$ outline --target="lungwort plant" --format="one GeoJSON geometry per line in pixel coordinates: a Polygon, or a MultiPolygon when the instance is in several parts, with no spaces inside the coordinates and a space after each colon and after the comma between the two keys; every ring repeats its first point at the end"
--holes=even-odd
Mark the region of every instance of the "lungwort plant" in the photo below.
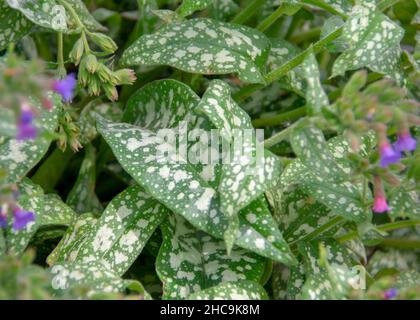
{"type": "Polygon", "coordinates": [[[416,0],[124,0],[0,0],[0,299],[420,299],[420,151],[416,144],[420,134],[420,2],[416,0]]]}

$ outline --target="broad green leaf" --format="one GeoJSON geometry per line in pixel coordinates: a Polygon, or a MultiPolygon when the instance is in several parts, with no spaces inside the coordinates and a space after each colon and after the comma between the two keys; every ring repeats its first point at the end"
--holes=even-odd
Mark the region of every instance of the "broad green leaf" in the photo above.
{"type": "Polygon", "coordinates": [[[1,108],[0,109],[0,137],[4,139],[8,138],[12,138],[16,136],[17,132],[16,127],[16,118],[15,114],[12,109],[7,108],[3,107],[1,108]]]}
{"type": "Polygon", "coordinates": [[[412,270],[410,270],[405,272],[401,272],[397,278],[395,287],[400,290],[404,290],[412,288],[419,288],[420,280],[420,272],[412,270]]]}
{"type": "Polygon", "coordinates": [[[377,11],[368,0],[363,0],[361,4],[354,7],[344,27],[343,36],[348,46],[348,50],[338,57],[333,66],[333,76],[342,75],[348,70],[354,70],[367,67],[373,71],[387,75],[401,83],[402,81],[402,76],[399,71],[399,60],[401,52],[400,43],[404,35],[404,30],[385,15],[377,11]]]}
{"type": "Polygon", "coordinates": [[[79,171],[77,179],[73,187],[67,197],[66,202],[67,204],[80,214],[87,212],[103,212],[103,207],[95,193],[96,177],[96,151],[92,145],[88,145],[85,149],[85,156],[79,171]]]}
{"type": "Polygon", "coordinates": [[[87,240],[87,236],[92,230],[98,219],[91,213],[86,213],[81,215],[76,216],[72,224],[66,231],[64,235],[57,246],[50,254],[47,258],[47,262],[49,266],[51,266],[57,263],[68,262],[74,262],[83,243],[87,240]]]}
{"type": "Polygon", "coordinates": [[[251,280],[258,282],[262,275],[264,267],[264,259],[253,253],[236,247],[228,255],[223,241],[216,239],[196,229],[180,216],[172,214],[166,223],[162,224],[163,241],[156,264],[158,274],[164,285],[164,291],[163,298],[170,299],[187,298],[189,295],[225,282],[236,282],[240,280],[251,280]]]}
{"type": "Polygon", "coordinates": [[[209,19],[192,19],[187,21],[166,25],[154,34],[142,36],[130,47],[124,52],[121,63],[126,66],[138,64],[147,65],[169,65],[187,72],[203,74],[222,74],[237,73],[243,82],[258,83],[264,83],[263,70],[270,46],[269,42],[263,34],[248,27],[220,22],[209,19]]]}
{"type": "MultiPolygon", "coordinates": [[[[157,200],[176,213],[181,215],[197,228],[205,231],[217,238],[222,238],[228,225],[226,217],[220,210],[220,200],[217,192],[220,169],[218,165],[204,165],[187,162],[183,156],[174,158],[176,142],[169,143],[159,135],[161,129],[171,128],[176,130],[169,132],[169,138],[177,138],[182,139],[184,128],[201,129],[208,131],[211,127],[209,122],[202,116],[192,113],[199,102],[199,98],[189,87],[174,80],[155,81],[141,89],[131,97],[127,105],[124,120],[136,124],[136,126],[125,124],[112,124],[102,119],[98,119],[98,129],[111,147],[118,160],[124,169],[157,200]],[[171,158],[183,161],[165,161],[171,158]]],[[[237,245],[274,259],[289,263],[293,260],[284,241],[279,233],[273,235],[271,231],[260,234],[249,222],[240,219],[239,224],[242,235],[237,241],[237,245]],[[280,247],[275,247],[269,242],[263,240],[271,234],[280,247]],[[249,232],[249,236],[244,236],[245,232],[249,232]]],[[[250,207],[243,212],[259,210],[262,216],[266,216],[267,208],[261,207],[262,203],[257,201],[250,207]]],[[[275,224],[271,216],[269,220],[265,218],[268,228],[275,229],[275,224]]],[[[186,151],[189,151],[198,144],[190,141],[186,151]]]]}
{"type": "Polygon", "coordinates": [[[420,208],[418,204],[419,203],[418,196],[415,192],[410,192],[406,191],[403,187],[399,187],[391,192],[391,195],[389,200],[389,204],[390,208],[389,215],[394,218],[401,217],[409,217],[415,219],[420,217],[420,208]]]}
{"type": "Polygon", "coordinates": [[[102,215],[87,236],[85,241],[79,245],[79,251],[77,257],[76,262],[86,263],[92,261],[101,261],[117,274],[122,275],[131,265],[140,253],[155,230],[169,212],[166,208],[147,194],[138,186],[134,186],[128,188],[117,196],[110,202],[102,215]]]}
{"type": "Polygon", "coordinates": [[[220,135],[228,141],[232,141],[234,137],[234,129],[252,129],[251,119],[247,113],[237,105],[231,96],[231,91],[229,86],[226,82],[219,80],[214,80],[209,85],[201,100],[194,111],[207,116],[214,126],[215,128],[220,130],[220,135]]]}
{"type": "Polygon", "coordinates": [[[295,129],[291,135],[290,140],[294,152],[305,166],[311,171],[322,177],[324,181],[338,182],[343,180],[345,178],[345,174],[336,163],[334,157],[328,149],[324,136],[321,130],[313,126],[311,127],[307,127],[295,129]]]}
{"type": "MultiPolygon", "coordinates": [[[[98,129],[110,146],[124,169],[156,199],[175,212],[181,215],[196,227],[209,233],[217,238],[222,238],[227,224],[226,217],[219,211],[219,199],[216,191],[194,169],[193,165],[180,163],[170,163],[162,164],[156,161],[156,146],[162,145],[160,141],[148,131],[128,124],[112,124],[98,117],[98,129]],[[139,149],[141,145],[147,147],[148,152],[144,148],[139,149]]],[[[293,261],[287,246],[282,238],[278,240],[283,243],[283,252],[279,252],[277,248],[273,248],[271,244],[257,231],[250,227],[248,223],[240,222],[241,236],[235,241],[238,245],[268,257],[287,263],[293,261]]],[[[265,219],[269,223],[267,227],[275,229],[274,221],[265,219]]],[[[243,212],[255,210],[251,207],[250,209],[245,208],[243,212]]]]}
{"type": "Polygon", "coordinates": [[[320,243],[315,242],[311,243],[300,243],[299,250],[303,256],[305,263],[306,280],[301,293],[302,299],[319,300],[343,298],[347,293],[347,291],[354,280],[351,269],[351,262],[348,260],[346,250],[338,243],[330,239],[328,242],[324,242],[320,248],[320,243]],[[320,256],[320,249],[325,251],[324,256],[320,256]]]}
{"type": "Polygon", "coordinates": [[[18,201],[18,205],[25,210],[30,211],[35,213],[35,221],[28,224],[24,229],[15,231],[10,226],[7,230],[6,238],[7,242],[8,252],[12,253],[16,255],[21,255],[26,248],[32,238],[39,228],[49,226],[66,226],[70,225],[75,215],[72,209],[63,203],[61,199],[56,194],[50,194],[44,195],[42,191],[39,187],[30,184],[30,180],[26,180],[20,184],[21,194],[18,201]]]}
{"type": "MultiPolygon", "coordinates": [[[[288,243],[297,241],[308,235],[329,222],[335,215],[326,207],[318,202],[316,202],[309,196],[299,189],[284,190],[281,200],[282,204],[278,213],[277,214],[277,218],[280,224],[280,229],[284,231],[284,237],[288,243]]],[[[319,235],[319,238],[335,232],[336,228],[328,229],[319,235]]]]}
{"type": "MultiPolygon", "coordinates": [[[[320,74],[317,61],[313,54],[309,54],[301,65],[288,72],[284,78],[286,85],[286,87],[305,97],[310,112],[315,113],[320,112],[322,108],[329,105],[328,97],[322,87],[320,80],[320,74]]],[[[271,39],[272,48],[268,60],[268,64],[270,71],[278,68],[292,59],[301,52],[300,50],[290,43],[280,38],[271,39]]]]}
{"type": "MultiPolygon", "coordinates": [[[[78,16],[81,21],[89,30],[94,31],[106,31],[107,29],[98,22],[90,13],[86,6],[82,0],[66,0],[72,7],[78,16]]],[[[68,22],[69,28],[73,29],[77,29],[77,25],[71,15],[67,11],[66,15],[68,22]]]]}
{"type": "Polygon", "coordinates": [[[333,213],[351,221],[360,222],[366,221],[371,219],[372,214],[369,208],[364,205],[363,197],[360,188],[348,181],[340,183],[337,183],[325,180],[319,176],[316,176],[315,173],[311,173],[302,178],[302,190],[313,197],[318,201],[331,209],[333,213]]]}
{"type": "Polygon", "coordinates": [[[40,0],[36,1],[18,0],[6,0],[9,6],[19,11],[35,24],[49,29],[52,29],[59,32],[63,32],[67,31],[66,12],[65,8],[61,5],[57,4],[56,0],[40,0]]]}
{"type": "MultiPolygon", "coordinates": [[[[8,44],[19,40],[29,32],[33,24],[23,16],[20,12],[15,10],[11,8],[7,5],[6,0],[0,0],[0,51],[7,47],[8,44]]],[[[0,130],[0,135],[4,135],[3,134],[0,130]]]]}
{"type": "MultiPolygon", "coordinates": [[[[321,33],[320,38],[324,38],[325,37],[336,30],[344,25],[344,22],[342,18],[337,16],[332,16],[326,20],[321,30],[321,33]]],[[[339,38],[333,41],[326,46],[326,47],[329,51],[334,53],[337,52],[342,52],[348,49],[347,43],[343,37],[339,37],[339,38]]]]}
{"type": "Polygon", "coordinates": [[[234,283],[229,282],[220,284],[216,286],[191,295],[186,299],[191,300],[264,300],[268,299],[268,296],[263,287],[262,287],[257,283],[250,281],[241,280],[234,283]]]}
{"type": "Polygon", "coordinates": [[[149,299],[149,295],[138,281],[121,279],[115,272],[108,269],[104,264],[99,261],[93,261],[91,262],[82,264],[76,263],[68,263],[58,264],[52,267],[50,271],[53,276],[52,281],[52,287],[58,292],[62,292],[65,290],[79,288],[88,288],[87,296],[91,296],[96,293],[107,292],[105,293],[116,292],[123,292],[128,289],[131,289],[139,293],[144,295],[144,298],[149,299]]]}
{"type": "Polygon", "coordinates": [[[185,17],[189,16],[190,15],[196,11],[199,11],[204,9],[211,5],[212,1],[208,0],[183,0],[181,5],[178,7],[177,12],[180,16],[185,17]]]}
{"type": "Polygon", "coordinates": [[[77,122],[80,132],[81,143],[84,145],[90,142],[95,139],[98,135],[95,125],[95,117],[97,113],[104,117],[108,119],[113,121],[117,121],[121,120],[122,116],[122,110],[115,104],[102,104],[96,105],[92,103],[84,107],[77,122]]]}
{"type": "MultiPolygon", "coordinates": [[[[25,176],[41,159],[47,151],[52,140],[48,133],[54,132],[57,126],[58,116],[61,111],[61,105],[60,98],[56,95],[51,96],[54,106],[50,112],[46,110],[36,119],[35,124],[38,129],[38,136],[35,140],[19,141],[15,139],[9,139],[4,143],[0,145],[0,158],[1,168],[4,168],[7,172],[7,180],[10,182],[16,182],[25,176]]],[[[35,104],[39,104],[38,102],[30,101],[35,104]]]]}
{"type": "Polygon", "coordinates": [[[407,250],[390,249],[386,251],[377,251],[372,257],[369,261],[368,268],[369,272],[374,276],[378,274],[380,271],[387,270],[396,270],[404,272],[410,270],[416,270],[420,272],[420,259],[419,255],[415,252],[407,250]]]}
{"type": "MultiPolygon", "coordinates": [[[[213,124],[215,128],[220,130],[220,134],[222,138],[231,143],[230,146],[233,156],[221,168],[221,178],[219,189],[222,212],[227,215],[229,219],[233,220],[230,227],[227,232],[235,235],[237,228],[236,213],[251,202],[272,185],[280,173],[281,164],[277,157],[267,150],[264,150],[261,143],[259,153],[257,149],[259,144],[253,131],[251,121],[248,115],[231,98],[229,86],[225,82],[218,80],[214,80],[210,85],[196,109],[197,111],[206,115],[213,124]]],[[[226,241],[234,241],[234,238],[226,241]]]]}
{"type": "Polygon", "coordinates": [[[213,0],[209,8],[209,15],[210,17],[219,21],[229,21],[239,10],[240,9],[237,3],[233,0],[213,0]]]}

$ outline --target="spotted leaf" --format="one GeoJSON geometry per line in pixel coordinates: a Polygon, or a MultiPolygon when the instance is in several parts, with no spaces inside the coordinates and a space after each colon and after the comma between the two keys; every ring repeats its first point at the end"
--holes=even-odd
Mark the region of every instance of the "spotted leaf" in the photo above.
{"type": "Polygon", "coordinates": [[[111,270],[121,275],[128,269],[140,253],[151,236],[157,227],[167,215],[168,210],[147,194],[143,192],[141,188],[136,185],[127,189],[112,200],[87,236],[85,241],[79,247],[80,249],[76,259],[82,263],[101,260],[111,270]]]}
{"type": "Polygon", "coordinates": [[[0,51],[7,47],[8,44],[19,40],[29,32],[33,24],[23,15],[20,12],[9,7],[5,0],[0,0],[0,51]]]}
{"type": "MultiPolygon", "coordinates": [[[[0,158],[1,168],[4,168],[7,172],[7,180],[10,182],[16,182],[26,175],[41,159],[47,151],[53,138],[48,133],[54,132],[58,123],[58,116],[61,111],[61,103],[59,98],[55,95],[52,96],[54,106],[51,111],[45,110],[35,121],[35,125],[38,129],[38,135],[35,140],[19,141],[15,139],[9,139],[4,143],[0,145],[0,158]]],[[[35,101],[30,101],[35,104],[40,104],[35,101]]]]}
{"type": "Polygon", "coordinates": [[[66,15],[66,11],[64,7],[60,5],[54,0],[40,0],[36,1],[18,0],[6,0],[9,6],[21,12],[24,16],[35,24],[46,28],[61,32],[65,32],[67,29],[66,15]]]}
{"type": "Polygon", "coordinates": [[[211,5],[212,1],[206,0],[183,0],[181,5],[178,7],[177,12],[180,16],[185,17],[189,16],[190,15],[196,11],[202,10],[206,8],[211,5]]]}
{"type": "MultiPolygon", "coordinates": [[[[317,113],[321,111],[322,108],[329,105],[328,97],[323,89],[320,79],[320,73],[317,61],[313,54],[309,53],[305,58],[304,62],[292,70],[288,72],[281,83],[288,89],[292,90],[305,97],[309,111],[313,113],[317,113]]],[[[268,60],[269,69],[273,70],[287,63],[300,53],[300,49],[281,38],[271,39],[272,48],[268,60]]]]}
{"type": "Polygon", "coordinates": [[[97,197],[95,192],[96,178],[96,151],[92,145],[88,145],[85,149],[85,156],[79,171],[77,179],[73,187],[67,197],[66,203],[79,213],[92,212],[102,212],[102,205],[97,197]]]}
{"type": "Polygon", "coordinates": [[[247,281],[242,280],[234,283],[229,282],[220,284],[216,286],[191,295],[187,298],[190,300],[265,300],[269,298],[263,287],[261,287],[257,282],[247,281]]]}
{"type": "Polygon", "coordinates": [[[402,187],[399,187],[392,191],[389,201],[390,210],[389,215],[395,218],[398,217],[409,217],[415,219],[420,218],[420,208],[418,204],[419,203],[418,196],[415,192],[410,192],[406,190],[402,187]]]}
{"type": "Polygon", "coordinates": [[[146,65],[169,65],[188,72],[204,74],[222,74],[237,73],[242,81],[253,83],[264,83],[263,70],[265,61],[269,51],[269,42],[262,33],[248,27],[220,22],[209,19],[192,19],[187,21],[174,23],[165,26],[154,34],[142,36],[130,47],[124,52],[121,63],[125,65],[141,64],[146,65]]]}
{"type": "Polygon", "coordinates": [[[235,247],[229,256],[223,241],[216,239],[205,233],[196,229],[180,216],[176,215],[171,215],[166,223],[162,224],[163,242],[157,260],[157,272],[164,285],[164,291],[163,298],[174,299],[187,298],[189,295],[225,282],[236,282],[240,280],[252,280],[258,282],[262,275],[264,267],[264,259],[254,253],[235,247]]]}
{"type": "Polygon", "coordinates": [[[140,282],[133,280],[126,280],[121,278],[114,272],[110,270],[100,261],[93,261],[91,262],[82,264],[78,263],[64,263],[53,266],[50,271],[52,275],[52,288],[56,290],[59,293],[69,289],[74,289],[78,288],[83,289],[88,289],[87,296],[88,297],[98,293],[124,292],[125,290],[130,289],[144,296],[145,299],[150,299],[149,294],[144,289],[140,282]]]}
{"type": "Polygon", "coordinates": [[[71,225],[67,229],[59,243],[47,258],[47,262],[49,266],[51,266],[57,263],[68,262],[74,262],[83,243],[87,240],[87,236],[92,230],[98,219],[91,213],[85,213],[80,215],[76,216],[71,225]]]}
{"type": "Polygon", "coordinates": [[[321,176],[324,181],[330,181],[339,182],[346,178],[346,175],[336,163],[334,157],[328,149],[324,136],[321,130],[315,127],[306,127],[302,128],[299,128],[293,131],[291,135],[290,140],[294,152],[305,166],[312,171],[321,176]]]}
{"type": "MultiPolygon", "coordinates": [[[[86,6],[82,0],[66,0],[72,7],[77,14],[82,23],[91,31],[106,31],[107,29],[98,22],[90,13],[86,6]]],[[[69,28],[73,29],[77,29],[77,24],[69,13],[66,13],[69,28]]]]}
{"type": "Polygon", "coordinates": [[[333,66],[333,76],[342,75],[348,70],[354,70],[366,67],[370,68],[372,71],[384,74],[400,82],[402,81],[402,76],[399,71],[399,61],[401,52],[400,43],[404,35],[404,30],[385,15],[377,11],[370,1],[364,0],[361,4],[354,7],[344,27],[343,38],[349,47],[343,54],[338,57],[333,66]]]}
{"type": "Polygon", "coordinates": [[[23,209],[35,213],[35,221],[28,224],[24,229],[15,231],[10,226],[7,230],[7,242],[8,252],[17,255],[21,255],[28,245],[30,241],[39,228],[50,226],[66,226],[70,225],[75,215],[74,211],[64,203],[62,201],[56,194],[50,194],[44,195],[42,191],[38,186],[32,185],[29,180],[26,180],[20,184],[20,197],[17,204],[23,209]]]}

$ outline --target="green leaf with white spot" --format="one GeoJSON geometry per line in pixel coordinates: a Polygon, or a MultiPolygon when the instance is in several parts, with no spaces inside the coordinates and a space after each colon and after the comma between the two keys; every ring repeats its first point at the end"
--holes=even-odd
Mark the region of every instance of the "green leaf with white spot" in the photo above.
{"type": "MultiPolygon", "coordinates": [[[[0,160],[1,166],[7,173],[7,182],[16,182],[25,176],[42,158],[47,151],[52,141],[52,137],[48,134],[55,131],[58,124],[58,116],[62,109],[60,98],[55,94],[50,97],[54,105],[51,111],[45,110],[35,119],[35,125],[38,130],[38,137],[34,140],[19,141],[15,139],[9,139],[4,143],[0,145],[0,160]]],[[[31,103],[39,105],[40,103],[32,100],[31,103]]]]}
{"type": "Polygon", "coordinates": [[[401,52],[400,43],[404,35],[404,29],[398,25],[385,15],[377,11],[373,4],[363,0],[360,5],[355,6],[345,24],[342,37],[346,41],[348,48],[343,54],[338,57],[333,66],[333,76],[343,75],[347,70],[354,70],[367,67],[373,71],[384,74],[402,83],[402,76],[399,71],[399,63],[401,52]]]}
{"type": "Polygon", "coordinates": [[[33,25],[28,19],[18,11],[13,9],[7,5],[6,0],[0,0],[0,51],[6,48],[9,43],[17,42],[19,40],[29,32],[33,25]]]}
{"type": "Polygon", "coordinates": [[[66,262],[74,262],[83,243],[87,240],[87,236],[92,230],[98,219],[91,213],[87,213],[76,216],[72,223],[66,231],[59,243],[47,258],[47,263],[51,266],[57,263],[66,262]]]}
{"type": "Polygon", "coordinates": [[[140,282],[133,280],[127,280],[120,278],[120,276],[111,270],[110,270],[100,261],[90,261],[92,262],[82,264],[78,263],[64,263],[53,266],[50,270],[52,276],[52,288],[59,293],[66,290],[80,288],[89,289],[86,294],[88,297],[100,293],[105,292],[109,293],[114,292],[125,292],[128,288],[144,296],[145,299],[150,299],[149,294],[144,289],[140,282]]]}
{"type": "Polygon", "coordinates": [[[232,141],[235,135],[234,129],[252,129],[251,119],[247,113],[237,105],[231,96],[231,91],[229,85],[225,82],[221,80],[213,80],[209,85],[201,100],[194,111],[200,114],[207,116],[217,130],[219,128],[221,137],[225,139],[229,142],[232,141]]]}
{"type": "Polygon", "coordinates": [[[170,299],[187,298],[189,295],[225,282],[236,282],[240,280],[251,280],[258,282],[262,275],[264,268],[264,259],[256,254],[240,248],[234,247],[229,256],[223,241],[216,239],[205,233],[196,229],[180,216],[176,215],[171,215],[166,222],[161,225],[163,237],[163,242],[157,260],[156,266],[159,277],[164,284],[163,298],[170,299]]]}
{"type": "Polygon", "coordinates": [[[6,0],[9,6],[21,12],[24,16],[35,24],[45,28],[51,29],[59,32],[63,32],[67,31],[66,12],[65,8],[54,0],[40,0],[36,1],[18,0],[6,0]]]}
{"type": "Polygon", "coordinates": [[[402,187],[399,187],[392,191],[390,196],[389,203],[390,210],[388,213],[391,217],[395,218],[400,217],[409,217],[413,219],[417,219],[420,218],[420,211],[418,195],[415,191],[410,192],[406,190],[402,187]]]}
{"type": "Polygon", "coordinates": [[[341,299],[346,296],[351,285],[356,283],[358,274],[351,270],[352,264],[348,259],[346,249],[342,247],[339,243],[333,240],[329,240],[321,243],[316,242],[299,244],[299,250],[303,257],[305,264],[305,283],[302,288],[301,295],[302,299],[318,300],[341,299]]]}
{"type": "MultiPolygon", "coordinates": [[[[309,112],[314,113],[319,113],[323,107],[327,107],[329,104],[328,98],[322,86],[320,79],[320,73],[317,61],[314,54],[308,53],[303,63],[287,73],[283,80],[285,81],[286,87],[305,97],[309,112]]],[[[301,50],[283,39],[279,38],[271,39],[272,48],[268,60],[268,65],[270,70],[274,70],[287,63],[301,53],[301,50]]]]}
{"type": "Polygon", "coordinates": [[[62,201],[56,194],[50,194],[44,195],[41,189],[37,186],[31,184],[30,180],[24,180],[20,186],[20,196],[18,200],[18,206],[23,209],[35,213],[35,221],[28,224],[24,229],[15,231],[11,227],[11,221],[6,236],[8,252],[17,255],[21,255],[24,251],[32,238],[39,228],[51,226],[66,226],[70,225],[75,215],[74,211],[64,203],[62,201]]]}
{"type": "Polygon", "coordinates": [[[168,65],[187,72],[202,74],[224,74],[237,73],[242,81],[252,83],[264,83],[264,66],[270,47],[270,43],[264,34],[245,26],[230,24],[208,19],[192,19],[187,21],[173,23],[165,26],[153,34],[140,37],[135,43],[124,52],[121,62],[122,65],[168,65]]]}
{"type": "MultiPolygon", "coordinates": [[[[72,7],[76,13],[80,20],[84,25],[88,29],[92,31],[107,31],[107,29],[96,20],[91,14],[82,0],[66,0],[72,7]]],[[[68,22],[69,29],[77,29],[77,24],[68,12],[66,15],[68,22]]]]}
{"type": "Polygon", "coordinates": [[[227,243],[228,247],[232,245],[235,239],[230,235],[235,235],[238,228],[237,213],[260,195],[271,186],[280,174],[281,164],[277,157],[267,150],[259,143],[252,127],[251,121],[247,113],[240,108],[231,98],[229,86],[224,81],[214,80],[209,86],[195,111],[206,115],[213,124],[215,128],[220,130],[220,137],[230,143],[228,152],[233,155],[221,168],[221,179],[219,187],[221,211],[230,219],[230,226],[226,232],[228,236],[227,243]]]}
{"type": "Polygon", "coordinates": [[[92,145],[88,145],[85,149],[85,156],[80,168],[77,179],[73,187],[67,197],[66,203],[78,213],[93,212],[102,212],[103,208],[95,192],[96,178],[96,153],[95,149],[92,145]]]}
{"type": "Polygon", "coordinates": [[[338,182],[345,179],[346,175],[336,163],[334,157],[328,149],[324,136],[321,130],[313,126],[310,127],[298,128],[293,131],[290,138],[290,142],[295,153],[304,165],[310,170],[320,176],[321,176],[324,181],[338,182]]]}
{"type": "Polygon", "coordinates": [[[167,215],[169,211],[165,207],[145,193],[141,187],[137,186],[133,186],[128,188],[113,199],[108,205],[104,212],[93,227],[82,244],[79,244],[78,253],[75,262],[86,263],[92,261],[101,261],[108,266],[109,269],[120,275],[124,274],[141,252],[149,239],[155,230],[167,215]]]}
{"type": "Polygon", "coordinates": [[[203,10],[211,5],[212,1],[206,0],[183,0],[181,5],[178,7],[177,12],[181,17],[186,17],[197,11],[203,10]]]}
{"type": "Polygon", "coordinates": [[[268,296],[263,287],[257,283],[250,281],[241,280],[234,283],[229,282],[220,284],[216,286],[191,295],[186,299],[191,300],[267,300],[268,296]]]}

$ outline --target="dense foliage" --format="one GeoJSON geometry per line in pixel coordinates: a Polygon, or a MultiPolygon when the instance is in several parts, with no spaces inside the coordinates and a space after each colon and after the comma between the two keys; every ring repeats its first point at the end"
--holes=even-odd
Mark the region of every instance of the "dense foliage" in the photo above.
{"type": "Polygon", "coordinates": [[[0,299],[420,299],[420,208],[419,204],[420,156],[416,141],[420,135],[420,0],[143,0],[0,0],[0,299]]]}

